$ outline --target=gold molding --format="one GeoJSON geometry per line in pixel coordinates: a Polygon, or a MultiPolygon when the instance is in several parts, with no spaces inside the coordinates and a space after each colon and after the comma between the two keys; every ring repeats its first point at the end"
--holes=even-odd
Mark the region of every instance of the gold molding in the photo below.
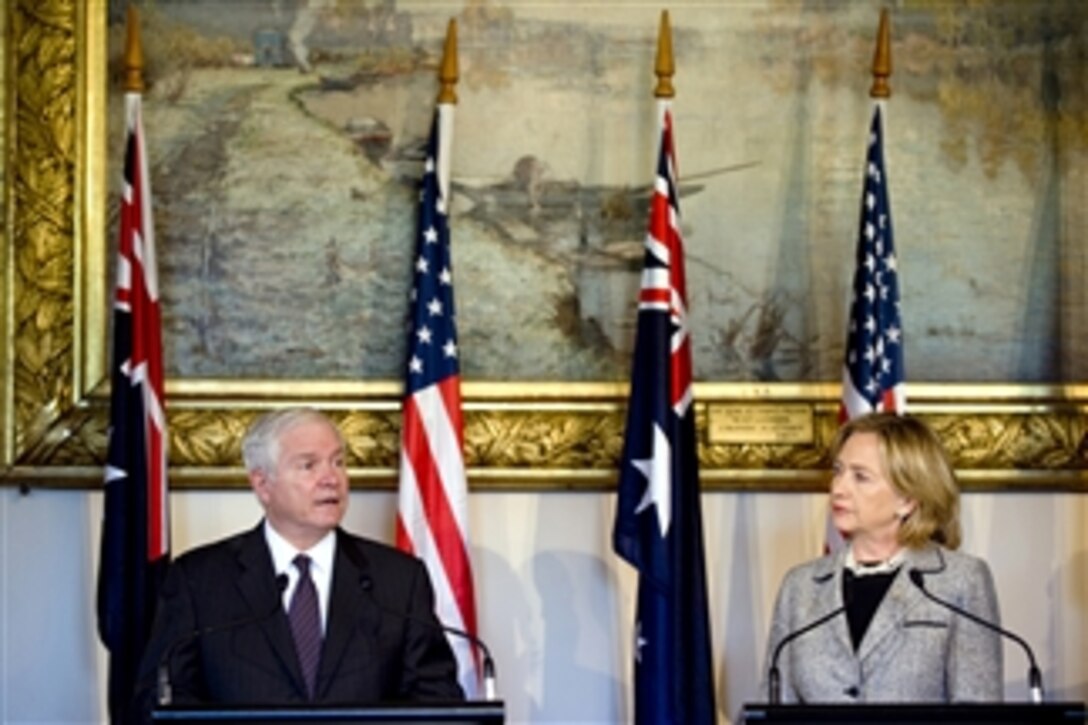
{"type": "MultiPolygon", "coordinates": [[[[2,50],[7,81],[3,87],[4,214],[3,381],[0,415],[4,432],[0,484],[92,488],[101,480],[108,409],[105,375],[108,282],[106,228],[105,0],[19,0],[6,6],[8,31],[2,50]]],[[[613,485],[623,437],[625,384],[513,383],[464,384],[466,458],[474,489],[533,489],[606,490],[613,485]]],[[[392,487],[398,455],[399,384],[331,381],[168,380],[167,389],[171,482],[176,489],[243,486],[238,445],[243,429],[262,408],[303,401],[329,411],[345,429],[357,486],[392,487]]],[[[1088,490],[1088,459],[1085,448],[1088,385],[929,385],[910,386],[911,409],[931,422],[945,440],[966,489],[1088,490]]],[[[824,487],[827,442],[835,430],[839,384],[702,383],[696,386],[699,451],[705,487],[723,490],[818,490],[824,487]],[[807,407],[813,413],[813,441],[802,444],[711,444],[707,437],[709,408],[751,402],[807,407]]]]}

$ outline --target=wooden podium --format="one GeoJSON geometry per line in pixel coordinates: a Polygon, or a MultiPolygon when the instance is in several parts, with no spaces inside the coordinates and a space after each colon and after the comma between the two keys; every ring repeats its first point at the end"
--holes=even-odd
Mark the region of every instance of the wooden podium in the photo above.
{"type": "Polygon", "coordinates": [[[248,707],[238,706],[165,706],[152,711],[152,721],[159,722],[217,724],[288,723],[296,725],[331,723],[365,723],[369,725],[384,723],[403,725],[409,723],[452,723],[462,725],[501,725],[506,717],[503,701],[458,701],[447,703],[396,703],[360,706],[339,706],[329,707],[307,706],[248,707]]]}
{"type": "Polygon", "coordinates": [[[965,723],[975,725],[986,725],[1002,723],[1017,723],[1037,725],[1084,723],[1088,720],[1084,702],[1053,702],[1040,704],[1028,703],[898,704],[817,705],[785,705],[745,704],[742,713],[741,723],[811,723],[815,724],[838,723],[879,723],[883,725],[916,725],[920,723],[965,723]]]}

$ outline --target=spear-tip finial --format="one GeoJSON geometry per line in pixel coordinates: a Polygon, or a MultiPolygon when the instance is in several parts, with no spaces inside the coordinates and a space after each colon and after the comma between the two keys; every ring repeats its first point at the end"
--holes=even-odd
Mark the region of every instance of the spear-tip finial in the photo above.
{"type": "Polygon", "coordinates": [[[440,90],[438,96],[438,103],[456,104],[458,99],[456,94],[455,87],[459,77],[458,64],[457,37],[457,30],[456,19],[450,18],[445,41],[443,56],[439,70],[440,90]]]}
{"type": "Polygon", "coordinates": [[[145,87],[143,76],[144,63],[140,36],[139,19],[139,13],[134,3],[130,2],[127,9],[126,30],[126,41],[124,59],[124,79],[123,86],[125,92],[143,93],[145,87]]]}
{"type": "Polygon", "coordinates": [[[877,37],[877,41],[872,66],[873,81],[870,91],[870,96],[875,99],[891,97],[891,89],[888,80],[892,72],[890,37],[890,27],[889,12],[887,8],[883,8],[881,12],[877,37]]]}
{"type": "Polygon", "coordinates": [[[658,38],[657,52],[655,64],[655,72],[657,76],[657,84],[654,91],[655,98],[671,98],[675,96],[675,90],[671,80],[675,71],[672,46],[672,37],[668,10],[662,10],[658,38]]]}

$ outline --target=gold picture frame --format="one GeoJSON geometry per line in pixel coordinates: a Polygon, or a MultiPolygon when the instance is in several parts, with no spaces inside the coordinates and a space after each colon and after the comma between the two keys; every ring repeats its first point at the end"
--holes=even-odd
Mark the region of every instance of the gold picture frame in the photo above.
{"type": "MultiPolygon", "coordinates": [[[[0,361],[3,431],[1,483],[8,485],[83,488],[101,482],[108,420],[107,362],[108,298],[105,179],[106,0],[19,0],[7,5],[2,45],[3,209],[3,354],[0,361]]],[[[473,489],[608,490],[622,449],[626,385],[610,383],[467,383],[463,386],[467,475],[473,489]]],[[[167,380],[171,485],[178,489],[242,486],[239,440],[250,420],[265,408],[304,402],[328,411],[344,429],[356,486],[393,487],[399,453],[399,383],[323,381],[318,380],[167,380]]],[[[926,418],[942,436],[966,487],[1088,491],[1088,457],[1085,450],[1088,385],[923,384],[910,386],[911,411],[926,418]]],[[[836,427],[840,384],[711,383],[695,385],[700,464],[707,490],[817,490],[825,487],[826,445],[836,427]]]]}

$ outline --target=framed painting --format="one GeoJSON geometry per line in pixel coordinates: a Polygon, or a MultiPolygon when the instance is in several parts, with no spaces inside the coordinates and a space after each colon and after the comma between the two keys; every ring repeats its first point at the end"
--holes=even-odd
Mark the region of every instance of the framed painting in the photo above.
{"type": "MultiPolygon", "coordinates": [[[[239,439],[252,418],[269,407],[304,402],[331,412],[345,432],[357,485],[393,486],[399,452],[399,397],[420,148],[433,109],[437,63],[448,18],[458,19],[461,66],[451,208],[470,485],[477,488],[607,488],[619,460],[654,143],[652,85],[658,6],[647,4],[490,2],[426,3],[347,0],[159,0],[144,3],[145,105],[162,290],[172,485],[183,488],[241,485],[239,439]]],[[[1087,10],[1076,2],[1029,2],[983,12],[952,4],[899,3],[893,15],[893,87],[887,149],[901,270],[910,408],[939,430],[967,487],[1084,488],[1088,349],[1083,165],[1088,137],[1082,58],[1087,10]]],[[[765,2],[681,5],[672,9],[677,66],[675,112],[694,349],[700,466],[708,488],[806,490],[823,487],[827,444],[835,430],[868,110],[869,65],[880,3],[765,2]]],[[[100,481],[107,428],[110,256],[121,140],[118,84],[123,1],[18,0],[7,7],[4,59],[4,481],[17,485],[88,486],[100,481]]]]}

